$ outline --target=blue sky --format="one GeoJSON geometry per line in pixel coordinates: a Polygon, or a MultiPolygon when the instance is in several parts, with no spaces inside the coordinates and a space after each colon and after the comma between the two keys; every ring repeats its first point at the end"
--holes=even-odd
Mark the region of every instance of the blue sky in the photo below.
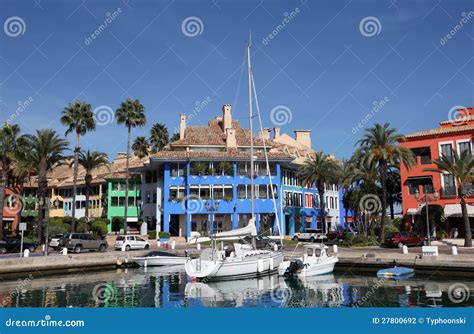
{"type": "MultiPolygon", "coordinates": [[[[359,127],[387,121],[404,133],[436,127],[439,121],[448,119],[453,106],[474,106],[474,9],[471,1],[354,1],[347,0],[325,1],[189,1],[120,0],[114,1],[0,0],[0,17],[4,29],[0,33],[0,114],[3,121],[10,119],[19,124],[24,132],[31,132],[38,128],[51,127],[63,133],[65,129],[59,122],[60,111],[71,101],[78,98],[106,113],[128,97],[138,98],[144,104],[148,118],[147,127],[134,131],[133,136],[147,134],[153,122],[164,122],[172,132],[178,125],[180,113],[192,114],[196,104],[207,99],[211,102],[188,123],[195,125],[206,125],[208,119],[220,113],[223,103],[233,104],[233,115],[247,125],[248,104],[246,73],[242,68],[249,31],[252,31],[252,63],[264,125],[271,128],[280,123],[283,132],[293,133],[293,129],[312,129],[313,148],[335,154],[340,158],[350,156],[362,131],[359,127]],[[272,110],[287,118],[271,117],[272,110]],[[191,26],[182,25],[190,20],[191,26]],[[110,21],[101,29],[108,17],[110,21]]],[[[108,152],[111,156],[126,149],[126,128],[106,121],[82,140],[82,147],[108,152]]]]}

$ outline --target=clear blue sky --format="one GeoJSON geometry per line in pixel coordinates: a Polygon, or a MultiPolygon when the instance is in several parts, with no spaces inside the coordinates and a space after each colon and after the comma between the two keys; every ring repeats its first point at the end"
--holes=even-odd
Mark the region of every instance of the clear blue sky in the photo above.
{"type": "MultiPolygon", "coordinates": [[[[27,133],[43,127],[51,127],[63,133],[65,129],[59,122],[60,111],[71,101],[77,98],[91,103],[94,108],[105,105],[115,110],[126,97],[139,98],[146,108],[149,125],[134,132],[133,136],[147,134],[153,122],[164,122],[172,133],[178,124],[180,113],[192,113],[196,103],[209,98],[211,102],[189,122],[195,125],[206,124],[208,119],[220,113],[222,103],[234,104],[234,116],[247,124],[247,81],[241,66],[250,29],[253,37],[253,67],[265,126],[272,127],[271,110],[277,106],[285,106],[291,113],[291,121],[281,125],[283,131],[292,133],[294,129],[311,129],[314,148],[343,157],[349,157],[362,130],[354,129],[371,111],[374,101],[387,100],[367,123],[389,122],[403,133],[436,127],[439,121],[447,119],[451,107],[474,105],[474,22],[472,1],[397,1],[393,0],[351,1],[222,1],[164,1],[142,0],[118,1],[0,0],[0,19],[4,29],[0,33],[0,109],[2,120],[13,119],[27,133]],[[182,24],[188,17],[197,17],[197,31],[183,29],[182,24]],[[467,22],[443,43],[442,39],[464,18],[467,22]],[[29,105],[17,112],[18,102],[30,99],[29,105]],[[110,21],[102,31],[95,33],[108,17],[110,21]],[[287,21],[282,29],[278,28],[286,16],[287,21]],[[368,26],[360,25],[368,16],[368,26]],[[96,38],[87,40],[94,33],[96,38]]],[[[83,138],[83,147],[104,151],[112,156],[125,149],[125,127],[107,123],[83,138]]]]}

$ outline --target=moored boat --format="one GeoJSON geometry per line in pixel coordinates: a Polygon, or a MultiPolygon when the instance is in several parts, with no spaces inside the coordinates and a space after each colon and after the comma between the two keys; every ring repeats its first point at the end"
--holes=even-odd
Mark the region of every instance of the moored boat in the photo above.
{"type": "Polygon", "coordinates": [[[337,256],[328,255],[327,251],[328,247],[323,244],[312,244],[303,246],[305,253],[303,257],[296,258],[282,262],[279,267],[278,271],[280,276],[295,277],[306,277],[327,274],[332,273],[338,260],[337,256]]]}
{"type": "Polygon", "coordinates": [[[138,265],[142,267],[151,266],[162,266],[181,265],[185,265],[187,258],[184,256],[179,256],[171,253],[159,251],[153,251],[142,257],[134,257],[133,259],[138,265]]]}

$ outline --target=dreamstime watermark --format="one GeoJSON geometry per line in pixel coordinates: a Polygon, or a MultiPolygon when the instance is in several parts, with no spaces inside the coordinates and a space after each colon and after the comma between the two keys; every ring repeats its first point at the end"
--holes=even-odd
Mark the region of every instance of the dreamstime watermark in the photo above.
{"type": "Polygon", "coordinates": [[[106,13],[106,17],[103,23],[92,32],[89,36],[85,38],[84,43],[87,46],[91,44],[93,40],[94,40],[100,36],[103,31],[105,31],[110,24],[115,21],[122,12],[122,10],[119,6],[115,11],[106,13]]]}
{"type": "Polygon", "coordinates": [[[466,302],[469,300],[470,296],[470,292],[469,287],[462,283],[457,283],[450,285],[450,286],[448,290],[448,296],[449,300],[453,303],[459,304],[460,303],[466,302]]]}
{"type": "Polygon", "coordinates": [[[379,212],[381,209],[381,201],[377,195],[373,194],[366,194],[360,199],[359,204],[360,211],[365,212],[371,214],[379,212]]]}
{"type": "Polygon", "coordinates": [[[4,23],[4,31],[7,36],[12,37],[17,37],[24,34],[26,31],[26,24],[24,20],[20,17],[16,16],[12,16],[12,17],[7,18],[4,23]]]}
{"type": "Polygon", "coordinates": [[[378,101],[374,101],[370,112],[366,114],[364,118],[355,126],[352,129],[352,133],[355,134],[359,131],[363,129],[368,122],[379,112],[383,110],[383,109],[387,104],[390,100],[387,96],[382,99],[382,100],[378,101]]]}
{"type": "MultiPolygon", "coordinates": [[[[209,96],[204,99],[204,100],[195,102],[195,106],[190,114],[186,115],[187,121],[191,121],[201,113],[209,104],[212,100],[210,96],[209,96]]],[[[174,133],[179,133],[180,130],[178,126],[174,128],[174,133]]]]}
{"type": "Polygon", "coordinates": [[[16,120],[18,116],[24,112],[31,104],[34,100],[32,96],[30,96],[24,101],[18,101],[17,104],[17,109],[16,107],[14,114],[13,112],[5,122],[12,123],[16,120]]]}
{"type": "Polygon", "coordinates": [[[373,37],[380,34],[382,30],[382,25],[380,21],[377,17],[371,16],[367,16],[369,17],[365,17],[360,21],[359,25],[359,29],[361,34],[366,37],[373,37]]]}
{"type": "Polygon", "coordinates": [[[458,105],[453,107],[448,111],[448,119],[450,122],[457,123],[463,123],[467,121],[469,119],[470,115],[467,108],[463,106],[458,105]]]}
{"type": "Polygon", "coordinates": [[[101,304],[107,303],[114,300],[115,298],[115,289],[111,284],[105,283],[101,283],[94,286],[92,293],[92,296],[96,302],[100,303],[101,304]]]}
{"type": "Polygon", "coordinates": [[[183,34],[188,37],[194,37],[203,33],[204,29],[204,25],[202,20],[198,17],[194,16],[191,16],[186,18],[182,21],[181,28],[183,34]]]}
{"type": "Polygon", "coordinates": [[[286,106],[282,105],[278,105],[271,110],[270,115],[270,119],[273,124],[277,126],[281,126],[287,124],[289,124],[292,120],[293,115],[292,114],[291,110],[286,106]]]}
{"type": "Polygon", "coordinates": [[[204,202],[201,198],[200,196],[192,194],[189,194],[191,195],[185,197],[182,201],[182,207],[184,211],[188,214],[194,214],[198,213],[202,211],[204,207],[204,202]]]}
{"type": "Polygon", "coordinates": [[[115,119],[115,114],[111,107],[110,107],[106,105],[103,105],[96,107],[93,112],[97,125],[102,126],[103,126],[114,123],[115,119]]]}
{"type": "Polygon", "coordinates": [[[25,200],[22,195],[16,194],[11,194],[7,196],[6,195],[4,202],[4,212],[8,215],[17,215],[22,211],[25,206],[25,200]]]}
{"type": "Polygon", "coordinates": [[[17,285],[13,291],[7,296],[3,298],[2,302],[2,306],[4,307],[12,304],[13,300],[19,296],[22,292],[24,290],[31,285],[31,281],[33,280],[34,276],[30,273],[26,278],[17,280],[17,285]]]}
{"type": "Polygon", "coordinates": [[[275,38],[280,32],[284,30],[287,25],[301,12],[299,8],[297,7],[292,10],[292,11],[288,12],[284,12],[283,16],[284,16],[280,24],[279,24],[272,30],[273,31],[263,38],[262,43],[265,46],[269,44],[271,40],[275,38]]]}
{"type": "Polygon", "coordinates": [[[460,20],[449,32],[449,33],[444,36],[440,39],[440,44],[443,46],[459,32],[474,16],[474,12],[473,11],[469,11],[468,13],[464,12],[461,14],[462,18],[460,20]]]}
{"type": "Polygon", "coordinates": [[[17,320],[10,318],[5,321],[5,326],[8,327],[67,327],[85,327],[85,320],[53,320],[50,315],[44,315],[44,319],[34,320],[17,320]]]}
{"type": "Polygon", "coordinates": [[[359,298],[353,306],[354,307],[360,307],[364,305],[376,292],[379,288],[383,286],[387,279],[385,278],[377,279],[376,277],[373,282],[370,289],[364,295],[359,298]]]}

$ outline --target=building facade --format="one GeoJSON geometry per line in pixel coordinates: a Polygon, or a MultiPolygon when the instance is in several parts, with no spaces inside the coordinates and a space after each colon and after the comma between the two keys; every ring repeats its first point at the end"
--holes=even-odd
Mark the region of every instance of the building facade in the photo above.
{"type": "MultiPolygon", "coordinates": [[[[472,155],[474,130],[474,108],[458,110],[460,117],[456,120],[440,122],[440,127],[406,135],[406,141],[400,143],[400,146],[410,149],[416,155],[416,163],[414,167],[409,169],[401,166],[402,201],[403,213],[408,224],[414,225],[416,221],[424,218],[420,216],[424,204],[418,201],[414,194],[418,193],[420,199],[426,193],[434,199],[429,205],[440,205],[444,211],[445,229],[449,234],[452,228],[457,228],[461,236],[465,232],[461,216],[460,200],[457,190],[457,182],[453,176],[447,173],[432,172],[425,169],[437,168],[432,162],[442,156],[452,157],[455,152],[459,154],[465,150],[472,155]],[[436,190],[439,195],[437,199],[433,198],[436,190]]],[[[468,204],[468,211],[472,227],[474,223],[474,189],[472,183],[466,190],[467,195],[465,200],[468,204]]]]}

